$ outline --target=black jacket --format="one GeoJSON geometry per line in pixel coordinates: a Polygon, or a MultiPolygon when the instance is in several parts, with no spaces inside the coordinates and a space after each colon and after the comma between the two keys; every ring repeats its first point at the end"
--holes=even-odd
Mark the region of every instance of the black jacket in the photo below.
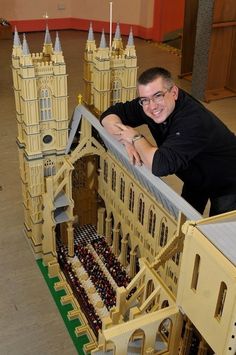
{"type": "Polygon", "coordinates": [[[199,192],[203,191],[211,196],[218,196],[230,193],[236,193],[236,137],[213,113],[206,109],[203,105],[181,89],[179,89],[179,93],[174,110],[164,123],[158,124],[146,115],[138,102],[138,98],[125,103],[119,103],[109,108],[101,115],[101,120],[107,115],[112,113],[118,115],[123,123],[132,127],[136,127],[143,124],[147,124],[159,148],[156,152],[153,159],[152,170],[153,174],[157,176],[163,176],[171,174],[175,174],[184,181],[187,186],[199,192]]]}

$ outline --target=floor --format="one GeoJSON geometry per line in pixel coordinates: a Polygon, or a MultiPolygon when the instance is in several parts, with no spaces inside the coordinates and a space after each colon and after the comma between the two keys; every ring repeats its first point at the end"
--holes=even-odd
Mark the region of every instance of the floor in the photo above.
{"type": "MultiPolygon", "coordinates": [[[[36,263],[33,255],[23,233],[23,212],[21,198],[21,184],[19,174],[16,140],[16,120],[14,98],[12,86],[11,63],[12,40],[0,40],[0,121],[1,125],[0,134],[0,142],[1,146],[0,155],[0,268],[1,275],[0,282],[0,355],[7,355],[72,355],[77,353],[63,323],[36,263]]],[[[70,117],[77,102],[77,95],[83,92],[83,84],[82,75],[83,65],[82,60],[87,36],[87,32],[71,31],[60,31],[59,36],[67,65],[68,77],[69,103],[69,111],[70,117]]],[[[160,47],[152,43],[136,38],[135,43],[138,57],[139,73],[151,66],[164,66],[172,72],[179,86],[189,91],[191,83],[183,79],[178,79],[181,58],[177,51],[171,51],[166,47],[160,47]]],[[[212,102],[206,105],[219,116],[232,130],[236,132],[236,98],[230,98],[212,102]]],[[[31,52],[39,52],[42,48],[45,33],[27,33],[27,41],[31,52]]],[[[170,177],[165,180],[179,193],[182,184],[174,177],[170,177]]],[[[54,42],[55,33],[51,31],[51,36],[54,42]]],[[[100,34],[96,36],[98,45],[100,38],[100,34]]]]}

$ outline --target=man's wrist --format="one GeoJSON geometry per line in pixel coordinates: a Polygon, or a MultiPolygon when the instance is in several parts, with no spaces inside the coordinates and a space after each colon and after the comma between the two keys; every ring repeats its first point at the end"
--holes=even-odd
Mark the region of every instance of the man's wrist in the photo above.
{"type": "Polygon", "coordinates": [[[143,138],[145,137],[141,134],[138,134],[134,135],[134,136],[131,141],[133,145],[137,140],[138,140],[142,138],[143,138]]]}

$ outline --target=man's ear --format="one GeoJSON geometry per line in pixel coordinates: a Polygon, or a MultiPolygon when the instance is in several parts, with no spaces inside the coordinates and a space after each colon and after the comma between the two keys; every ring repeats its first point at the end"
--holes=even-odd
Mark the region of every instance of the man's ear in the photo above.
{"type": "Polygon", "coordinates": [[[179,89],[175,84],[172,88],[171,93],[172,93],[175,100],[177,100],[178,96],[179,89]]]}

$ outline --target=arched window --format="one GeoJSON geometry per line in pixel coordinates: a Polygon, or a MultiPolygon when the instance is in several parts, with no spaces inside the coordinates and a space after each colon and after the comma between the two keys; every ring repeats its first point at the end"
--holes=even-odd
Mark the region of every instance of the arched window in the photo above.
{"type": "Polygon", "coordinates": [[[166,225],[163,221],[161,224],[160,239],[159,245],[163,247],[164,246],[166,245],[168,238],[168,226],[166,226],[166,225]]]}
{"type": "Polygon", "coordinates": [[[108,180],[108,164],[106,160],[104,160],[104,180],[107,184],[108,180]]]}
{"type": "MultiPolygon", "coordinates": [[[[146,294],[145,299],[147,299],[151,294],[154,290],[155,287],[154,286],[153,280],[149,280],[147,284],[146,290],[146,294]]],[[[149,304],[146,310],[147,312],[152,311],[150,310],[154,307],[155,303],[155,298],[154,296],[152,300],[149,304]]]]}
{"type": "Polygon", "coordinates": [[[164,245],[168,244],[167,243],[168,237],[168,226],[165,226],[164,239],[164,245]]]}
{"type": "Polygon", "coordinates": [[[145,202],[144,204],[143,197],[144,196],[140,196],[139,200],[138,211],[138,219],[141,224],[143,224],[144,220],[145,202]]]}
{"type": "Polygon", "coordinates": [[[176,260],[175,258],[176,265],[179,265],[180,257],[180,252],[177,252],[176,255],[176,260]]]}
{"type": "Polygon", "coordinates": [[[216,303],[215,317],[219,320],[221,319],[223,312],[225,302],[227,291],[227,287],[225,283],[223,282],[221,282],[220,288],[218,296],[217,305],[216,303]]]}
{"type": "Polygon", "coordinates": [[[148,231],[152,236],[153,238],[155,234],[156,220],[156,213],[151,209],[149,213],[148,229],[148,231]]]}
{"type": "Polygon", "coordinates": [[[197,289],[197,286],[199,278],[200,262],[200,255],[196,254],[195,259],[193,271],[191,286],[192,289],[195,290],[197,289]]]}
{"type": "Polygon", "coordinates": [[[175,265],[179,265],[180,257],[180,252],[177,252],[172,258],[172,260],[177,264],[175,265]]]}
{"type": "Polygon", "coordinates": [[[129,194],[129,209],[132,213],[134,210],[134,189],[133,184],[130,185],[129,194]]]}
{"type": "Polygon", "coordinates": [[[172,323],[171,319],[167,318],[163,320],[159,327],[159,330],[165,340],[169,340],[168,339],[170,335],[172,326],[172,323]]]}
{"type": "Polygon", "coordinates": [[[120,102],[122,98],[121,97],[121,81],[119,80],[114,80],[112,83],[112,96],[111,100],[113,105],[118,102],[120,102]]]}
{"type": "Polygon", "coordinates": [[[44,88],[46,89],[41,89],[39,97],[40,115],[40,120],[42,121],[46,121],[51,119],[52,118],[51,103],[51,97],[49,89],[44,88]]]}
{"type": "Polygon", "coordinates": [[[45,177],[55,175],[56,170],[55,167],[54,162],[50,159],[46,159],[44,163],[44,175],[45,177]]]}
{"type": "Polygon", "coordinates": [[[144,331],[141,329],[137,329],[130,337],[129,339],[127,351],[126,350],[125,354],[129,354],[134,353],[134,348],[135,350],[135,354],[142,354],[144,353],[145,335],[144,331]]]}
{"type": "Polygon", "coordinates": [[[112,167],[112,186],[111,186],[113,191],[115,192],[116,190],[116,172],[115,167],[112,167]]]}
{"type": "Polygon", "coordinates": [[[123,176],[121,176],[120,181],[120,200],[124,202],[125,194],[125,181],[123,176]]]}

